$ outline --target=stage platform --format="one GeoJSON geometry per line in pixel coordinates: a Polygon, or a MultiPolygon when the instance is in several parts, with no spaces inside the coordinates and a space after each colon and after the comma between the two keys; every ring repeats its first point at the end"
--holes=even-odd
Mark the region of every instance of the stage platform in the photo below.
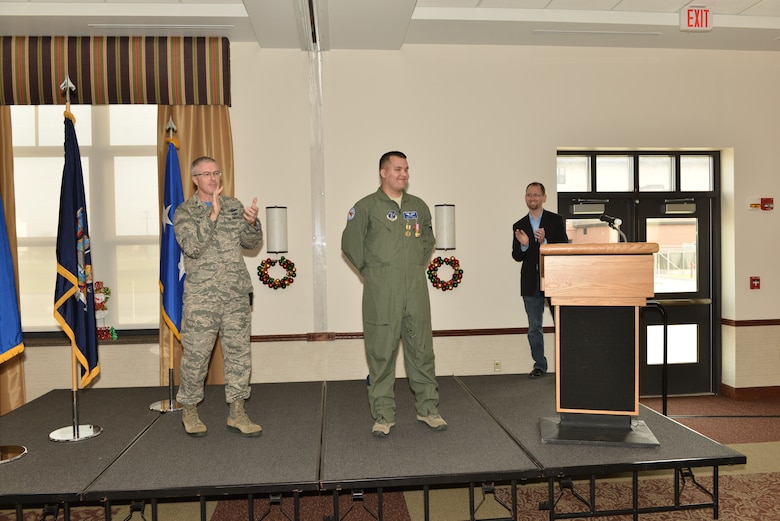
{"type": "MultiPolygon", "coordinates": [[[[75,442],[50,442],[49,433],[71,424],[71,390],[55,390],[0,418],[0,445],[24,445],[29,453],[15,461],[0,465],[0,507],[18,509],[51,504],[61,505],[67,517],[69,508],[81,504],[104,504],[110,519],[110,503],[150,502],[155,520],[157,500],[202,501],[206,498],[250,499],[264,495],[290,495],[297,505],[301,494],[334,494],[334,519],[339,519],[337,495],[356,491],[394,489],[423,489],[427,514],[429,487],[510,484],[513,499],[508,519],[516,519],[516,486],[532,482],[547,482],[553,507],[556,482],[576,477],[590,478],[591,490],[596,479],[616,473],[631,473],[635,482],[645,470],[674,469],[676,479],[698,467],[713,468],[712,502],[696,505],[669,504],[641,510],[635,497],[631,508],[617,513],[639,514],[643,512],[687,508],[711,508],[717,518],[718,498],[718,466],[746,463],[745,456],[643,406],[639,416],[659,441],[659,447],[630,447],[542,443],[539,418],[555,417],[555,375],[532,381],[523,374],[439,378],[441,415],[450,423],[447,431],[435,432],[416,420],[412,396],[405,379],[396,381],[397,421],[388,438],[373,438],[365,381],[348,381],[254,384],[246,411],[264,427],[260,438],[244,438],[225,429],[227,410],[222,386],[208,386],[198,413],[210,429],[204,438],[189,438],[182,429],[179,412],[160,413],[149,410],[149,404],[168,398],[166,388],[87,389],[79,392],[80,424],[96,424],[104,431],[94,438],[75,442]]],[[[572,516],[549,509],[550,520],[572,516]]],[[[607,515],[589,507],[591,516],[607,515]]]]}

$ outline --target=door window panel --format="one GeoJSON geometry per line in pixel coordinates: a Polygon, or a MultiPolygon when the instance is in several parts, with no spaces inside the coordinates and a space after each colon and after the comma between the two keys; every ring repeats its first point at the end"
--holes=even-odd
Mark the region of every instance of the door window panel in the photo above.
{"type": "MultiPolygon", "coordinates": [[[[698,352],[698,324],[674,324],[668,326],[667,337],[667,361],[668,365],[679,364],[694,364],[699,361],[698,352]]],[[[663,365],[663,352],[664,342],[663,335],[664,325],[648,325],[647,330],[647,365],[663,365]]]]}
{"type": "Polygon", "coordinates": [[[647,218],[646,231],[647,242],[659,244],[659,252],[654,254],[655,281],[654,286],[655,293],[681,293],[697,291],[697,228],[698,222],[696,218],[686,217],[682,218],[647,218]]]}
{"type": "Polygon", "coordinates": [[[567,230],[567,234],[570,243],[578,244],[593,243],[615,243],[619,241],[619,237],[618,232],[609,227],[606,222],[601,221],[598,219],[574,219],[570,218],[566,220],[567,230]]]}

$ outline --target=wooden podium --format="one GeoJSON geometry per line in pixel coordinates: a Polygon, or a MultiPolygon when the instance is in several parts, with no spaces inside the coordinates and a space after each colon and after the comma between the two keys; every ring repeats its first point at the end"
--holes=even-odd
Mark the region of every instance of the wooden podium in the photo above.
{"type": "Polygon", "coordinates": [[[654,263],[652,254],[660,250],[657,243],[622,243],[601,244],[545,244],[540,247],[541,288],[555,308],[556,342],[556,410],[560,417],[539,419],[543,443],[584,443],[629,446],[659,446],[658,442],[643,421],[637,420],[639,409],[639,311],[654,294],[654,263]]]}

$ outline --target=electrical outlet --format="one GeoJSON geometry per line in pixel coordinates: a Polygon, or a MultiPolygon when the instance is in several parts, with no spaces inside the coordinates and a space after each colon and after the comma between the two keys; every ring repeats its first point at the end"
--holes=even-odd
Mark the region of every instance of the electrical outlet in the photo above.
{"type": "Polygon", "coordinates": [[[499,360],[494,360],[494,372],[501,372],[501,361],[499,360]]]}

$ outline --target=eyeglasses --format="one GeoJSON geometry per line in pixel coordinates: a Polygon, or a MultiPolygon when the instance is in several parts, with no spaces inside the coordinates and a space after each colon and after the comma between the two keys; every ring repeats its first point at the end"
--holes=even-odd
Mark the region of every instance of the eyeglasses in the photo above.
{"type": "Polygon", "coordinates": [[[528,193],[527,195],[526,193],[526,198],[540,198],[544,196],[544,194],[538,193],[540,194],[532,193],[528,193]]]}
{"type": "Polygon", "coordinates": [[[218,178],[222,176],[222,172],[218,170],[215,171],[211,172],[204,172],[197,174],[193,174],[193,177],[197,177],[201,176],[218,178]]]}

